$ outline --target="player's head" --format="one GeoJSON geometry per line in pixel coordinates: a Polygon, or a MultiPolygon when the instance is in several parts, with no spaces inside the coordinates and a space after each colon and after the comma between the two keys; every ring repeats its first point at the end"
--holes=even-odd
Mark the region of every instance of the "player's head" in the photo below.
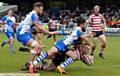
{"type": "Polygon", "coordinates": [[[100,10],[100,6],[96,5],[94,7],[94,13],[97,14],[98,14],[100,10]]]}
{"type": "Polygon", "coordinates": [[[55,20],[55,16],[53,14],[51,17],[52,20],[55,20]]]}
{"type": "Polygon", "coordinates": [[[43,12],[43,4],[40,2],[36,2],[35,4],[34,2],[33,8],[37,13],[42,14],[43,12]]]}
{"type": "Polygon", "coordinates": [[[86,20],[82,18],[78,18],[77,21],[77,26],[84,27],[85,21],[86,20]]]}
{"type": "Polygon", "coordinates": [[[10,8],[7,12],[8,15],[11,16],[13,15],[13,10],[11,9],[10,8]]]}
{"type": "Polygon", "coordinates": [[[83,44],[82,47],[82,51],[85,53],[83,54],[88,54],[91,50],[91,48],[89,44],[83,44]]]}

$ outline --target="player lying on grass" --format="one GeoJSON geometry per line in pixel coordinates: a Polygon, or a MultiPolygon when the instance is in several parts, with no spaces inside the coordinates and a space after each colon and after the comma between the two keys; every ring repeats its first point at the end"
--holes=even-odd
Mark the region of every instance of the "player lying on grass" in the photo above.
{"type": "MultiPolygon", "coordinates": [[[[34,72],[34,68],[38,63],[47,58],[53,58],[55,55],[56,54],[64,52],[66,52],[69,46],[70,45],[76,40],[79,38],[80,38],[87,42],[88,44],[89,42],[87,36],[88,38],[89,34],[83,34],[82,30],[85,26],[84,27],[85,20],[81,18],[80,17],[77,21],[77,27],[73,30],[71,34],[65,38],[62,39],[57,41],[53,47],[47,52],[43,52],[36,60],[34,60],[33,64],[30,64],[29,71],[29,72],[33,73],[34,72]]],[[[76,55],[72,54],[70,56],[72,57],[71,60],[75,60],[72,58],[76,55]]]]}
{"type": "MultiPolygon", "coordinates": [[[[73,59],[78,60],[80,60],[86,64],[86,65],[91,66],[93,63],[93,58],[94,60],[93,56],[90,56],[89,53],[91,49],[90,45],[88,44],[82,44],[82,41],[80,40],[76,40],[78,41],[74,42],[73,46],[70,50],[69,48],[67,52],[66,51],[61,53],[55,54],[55,55],[52,59],[48,64],[47,66],[46,64],[42,62],[43,63],[39,65],[39,64],[34,68],[38,71],[39,70],[48,71],[55,70],[57,67],[58,66],[68,58],[69,58],[69,54],[72,55],[70,54],[74,54],[76,58],[73,59]]],[[[28,70],[29,64],[28,62],[26,65],[23,65],[25,66],[21,69],[25,70],[28,70]]],[[[65,71],[63,72],[63,70],[61,73],[67,73],[65,71]]]]}
{"type": "MultiPolygon", "coordinates": [[[[93,62],[94,57],[89,55],[90,54],[88,54],[91,49],[89,45],[88,44],[85,44],[81,45],[74,45],[76,46],[72,49],[69,49],[68,51],[61,54],[59,53],[54,55],[56,56],[51,60],[49,64],[47,65],[42,64],[38,65],[37,64],[37,68],[36,66],[37,70],[49,71],[54,70],[63,62],[66,63],[64,61],[70,57],[67,55],[72,54],[74,54],[76,58],[74,59],[76,60],[80,60],[86,64],[86,65],[90,66],[94,63],[93,62]]],[[[66,73],[64,69],[64,71],[62,70],[63,71],[60,70],[61,73],[64,74],[66,73]]],[[[58,71],[60,69],[59,67],[58,71]]]]}
{"type": "Polygon", "coordinates": [[[31,35],[31,30],[29,29],[33,26],[31,25],[35,25],[36,28],[39,28],[37,29],[44,33],[52,35],[57,33],[59,32],[50,32],[43,28],[43,27],[39,22],[39,18],[38,14],[42,14],[43,12],[43,4],[40,2],[38,2],[34,4],[33,9],[28,15],[27,13],[26,19],[25,17],[24,21],[21,22],[17,28],[16,34],[17,40],[23,44],[24,45],[30,47],[30,52],[29,63],[31,63],[32,64],[36,55],[39,55],[41,51],[41,45],[35,40],[34,39],[31,35]]]}

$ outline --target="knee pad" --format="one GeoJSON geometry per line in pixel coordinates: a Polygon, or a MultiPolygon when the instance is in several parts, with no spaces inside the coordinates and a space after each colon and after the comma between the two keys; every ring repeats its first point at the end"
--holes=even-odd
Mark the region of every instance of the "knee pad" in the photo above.
{"type": "Polygon", "coordinates": [[[107,46],[105,45],[100,46],[103,48],[104,48],[107,46]]]}

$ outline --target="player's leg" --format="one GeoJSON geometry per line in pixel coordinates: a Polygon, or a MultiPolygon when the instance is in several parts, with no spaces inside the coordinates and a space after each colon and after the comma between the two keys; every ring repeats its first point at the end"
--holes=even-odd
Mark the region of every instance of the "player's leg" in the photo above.
{"type": "Polygon", "coordinates": [[[65,53],[67,52],[62,52],[64,53],[59,53],[55,54],[55,55],[52,59],[49,64],[45,66],[46,65],[41,64],[40,68],[39,66],[40,70],[48,71],[55,70],[57,67],[59,65],[63,62],[65,61],[65,56],[66,58],[65,53]],[[43,66],[42,67],[42,65],[43,65],[43,66]]]}
{"type": "Polygon", "coordinates": [[[20,30],[22,29],[18,29],[17,33],[16,31],[16,36],[18,40],[18,41],[22,42],[23,45],[30,47],[30,51],[29,64],[32,64],[35,57],[35,55],[36,55],[40,54],[41,50],[40,44],[32,38],[31,34],[27,32],[26,32],[22,34],[21,35],[19,30],[20,30]]]}
{"type": "Polygon", "coordinates": [[[52,58],[57,52],[58,54],[58,49],[56,47],[52,47],[48,52],[42,52],[42,53],[35,61],[34,59],[33,65],[36,65],[44,59],[47,58],[52,58]]]}
{"type": "Polygon", "coordinates": [[[41,36],[42,38],[42,33],[37,33],[35,36],[35,40],[36,40],[41,44],[41,48],[42,48],[46,47],[42,44],[42,40],[41,36]]]}
{"type": "Polygon", "coordinates": [[[31,69],[31,66],[33,68],[33,65],[32,65],[36,55],[40,54],[41,53],[41,49],[40,44],[36,41],[32,39],[31,39],[27,42],[27,46],[31,47],[30,51],[29,64],[30,64],[29,68],[29,72],[33,73],[34,72],[37,70],[34,68],[35,69],[31,69]]]}
{"type": "Polygon", "coordinates": [[[96,48],[97,47],[98,37],[94,37],[93,40],[93,44],[91,52],[91,55],[93,55],[96,48]]]}
{"type": "Polygon", "coordinates": [[[9,43],[9,40],[4,40],[1,45],[2,48],[4,45],[9,43]]]}
{"type": "Polygon", "coordinates": [[[31,64],[33,62],[34,58],[34,56],[41,52],[41,48],[39,43],[31,38],[31,40],[30,38],[26,45],[30,47],[30,60],[29,60],[31,64]]]}
{"type": "Polygon", "coordinates": [[[9,39],[10,51],[11,53],[15,53],[14,50],[14,37],[10,37],[9,39]]]}
{"type": "Polygon", "coordinates": [[[35,34],[35,40],[37,40],[41,45],[42,43],[41,38],[41,34],[40,33],[36,33],[38,34],[35,34]]]}
{"type": "Polygon", "coordinates": [[[15,53],[14,50],[14,32],[7,31],[6,34],[8,38],[8,40],[3,42],[2,45],[3,46],[8,43],[9,43],[10,47],[9,49],[11,53],[15,53]]]}
{"type": "Polygon", "coordinates": [[[60,73],[65,74],[66,74],[65,67],[69,66],[71,64],[76,60],[78,59],[77,56],[74,51],[70,50],[67,52],[66,51],[66,55],[69,56],[65,61],[66,62],[64,62],[59,66],[57,66],[57,70],[58,69],[60,73]]]}
{"type": "Polygon", "coordinates": [[[52,58],[57,52],[58,54],[58,49],[56,47],[52,47],[48,52],[42,52],[38,58],[37,56],[37,59],[33,61],[33,64],[30,64],[29,71],[31,73],[35,72],[34,71],[34,67],[38,65],[38,63],[42,61],[46,58],[52,58]]]}
{"type": "Polygon", "coordinates": [[[30,72],[32,73],[34,71],[34,67],[38,65],[38,63],[42,61],[46,58],[50,58],[53,57],[57,52],[58,54],[58,49],[56,47],[52,47],[48,52],[42,52],[39,57],[36,58],[38,59],[34,60],[33,64],[29,67],[30,72]]]}
{"type": "Polygon", "coordinates": [[[104,53],[106,47],[106,43],[107,43],[105,35],[100,35],[99,38],[102,43],[99,55],[100,57],[104,58],[103,54],[104,56],[104,53]]]}
{"type": "Polygon", "coordinates": [[[11,31],[10,33],[7,29],[6,35],[8,38],[8,40],[4,40],[1,45],[2,48],[4,45],[9,43],[9,38],[12,37],[11,31]]]}
{"type": "Polygon", "coordinates": [[[56,67],[52,61],[51,61],[47,64],[49,65],[43,66],[42,70],[47,71],[51,71],[56,69],[56,67]]]}

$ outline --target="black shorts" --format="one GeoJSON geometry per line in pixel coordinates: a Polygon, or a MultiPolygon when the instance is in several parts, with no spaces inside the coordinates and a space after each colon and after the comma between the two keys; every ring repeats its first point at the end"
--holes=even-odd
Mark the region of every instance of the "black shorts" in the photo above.
{"type": "Polygon", "coordinates": [[[52,61],[56,67],[61,64],[61,63],[65,61],[66,58],[65,53],[67,52],[62,52],[64,53],[59,53],[55,55],[55,56],[52,60],[52,61]]]}
{"type": "Polygon", "coordinates": [[[93,31],[93,37],[99,37],[99,36],[104,34],[103,31],[93,31]]]}
{"type": "Polygon", "coordinates": [[[49,30],[50,32],[57,31],[57,29],[55,28],[50,28],[49,30]]]}

